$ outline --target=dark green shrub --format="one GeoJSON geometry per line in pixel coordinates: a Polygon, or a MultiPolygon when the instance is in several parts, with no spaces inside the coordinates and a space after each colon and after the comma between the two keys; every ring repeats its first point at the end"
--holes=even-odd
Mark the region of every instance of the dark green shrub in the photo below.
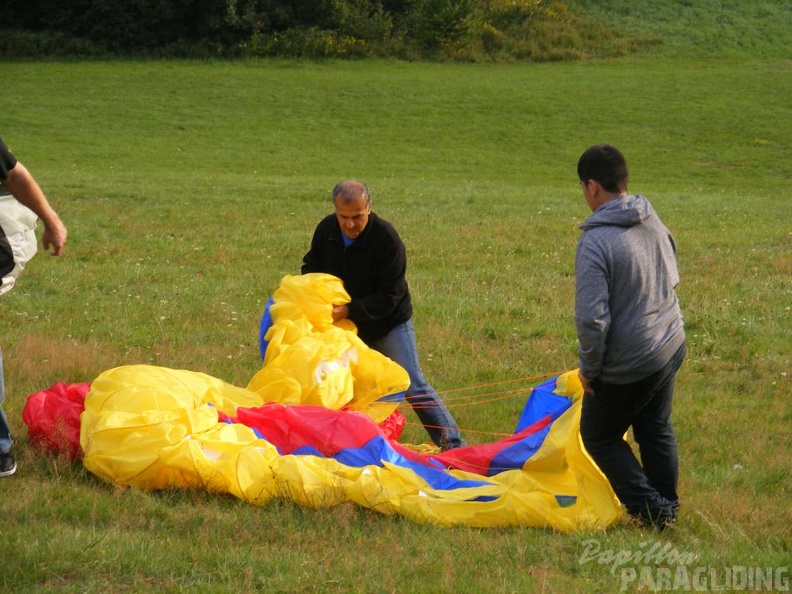
{"type": "Polygon", "coordinates": [[[211,58],[232,58],[249,56],[342,57],[389,56],[412,60],[437,58],[468,61],[553,60],[622,55],[637,48],[635,42],[625,34],[576,13],[560,0],[68,0],[0,0],[4,26],[14,32],[0,41],[0,55],[17,57],[88,56],[101,54],[111,56],[211,58]]]}
{"type": "Polygon", "coordinates": [[[107,49],[83,39],[73,37],[60,33],[37,33],[21,31],[0,30],[0,57],[16,59],[24,58],[29,59],[63,58],[67,57],[78,58],[100,57],[106,55],[107,49]]]}
{"type": "Polygon", "coordinates": [[[354,37],[338,35],[333,31],[311,28],[292,28],[280,33],[276,32],[269,34],[258,34],[252,37],[246,48],[246,55],[261,57],[271,56],[317,58],[357,58],[371,55],[371,49],[365,41],[354,37]]]}
{"type": "Polygon", "coordinates": [[[420,41],[428,48],[439,48],[463,45],[474,38],[480,27],[481,22],[478,10],[478,0],[414,0],[412,7],[412,18],[415,24],[414,29],[407,34],[420,41]]]}

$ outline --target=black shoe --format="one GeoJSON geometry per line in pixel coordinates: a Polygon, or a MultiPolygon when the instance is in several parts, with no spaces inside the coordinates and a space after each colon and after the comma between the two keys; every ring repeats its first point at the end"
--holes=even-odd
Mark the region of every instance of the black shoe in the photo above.
{"type": "Polygon", "coordinates": [[[450,450],[468,446],[467,445],[467,442],[461,438],[448,439],[445,435],[440,446],[442,453],[450,450]]]}
{"type": "Polygon", "coordinates": [[[637,524],[641,526],[653,528],[659,531],[662,531],[674,525],[677,519],[679,504],[679,500],[671,501],[661,497],[658,497],[643,507],[634,509],[628,509],[629,513],[637,524]]]}
{"type": "Polygon", "coordinates": [[[0,478],[3,477],[9,476],[15,473],[17,466],[12,448],[7,451],[0,453],[0,478]]]}
{"type": "Polygon", "coordinates": [[[654,510],[652,511],[644,509],[639,512],[630,514],[635,522],[640,526],[655,529],[659,531],[663,531],[673,526],[677,519],[677,515],[676,510],[670,513],[665,510],[654,510]]]}

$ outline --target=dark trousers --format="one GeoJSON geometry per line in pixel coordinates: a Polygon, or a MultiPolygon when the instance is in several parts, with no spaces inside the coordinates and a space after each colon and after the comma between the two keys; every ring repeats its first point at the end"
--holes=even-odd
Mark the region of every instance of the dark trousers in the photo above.
{"type": "Polygon", "coordinates": [[[667,364],[657,372],[631,384],[609,384],[595,380],[592,384],[595,395],[586,394],[583,399],[580,426],[581,437],[587,450],[609,481],[619,499],[630,514],[652,519],[663,518],[675,518],[679,502],[677,491],[678,473],[678,454],[676,437],[671,420],[672,401],[676,374],[685,356],[686,349],[684,342],[667,364]],[[640,451],[642,466],[624,437],[630,425],[640,451]]]}

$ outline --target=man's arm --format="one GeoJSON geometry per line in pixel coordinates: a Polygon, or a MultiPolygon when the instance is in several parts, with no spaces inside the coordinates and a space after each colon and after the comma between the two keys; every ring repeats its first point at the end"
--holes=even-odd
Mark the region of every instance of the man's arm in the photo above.
{"type": "Polygon", "coordinates": [[[575,318],[578,340],[579,376],[587,393],[593,393],[590,382],[600,374],[606,350],[606,339],[610,326],[611,316],[609,306],[609,290],[607,269],[601,253],[588,242],[582,240],[578,243],[575,262],[575,318]]]}
{"type": "Polygon", "coordinates": [[[42,243],[45,249],[52,247],[51,255],[60,255],[67,238],[67,230],[56,211],[52,208],[38,184],[24,165],[17,161],[16,165],[8,173],[6,179],[2,181],[2,185],[22,204],[29,208],[37,215],[44,225],[44,231],[42,235],[42,243]]]}

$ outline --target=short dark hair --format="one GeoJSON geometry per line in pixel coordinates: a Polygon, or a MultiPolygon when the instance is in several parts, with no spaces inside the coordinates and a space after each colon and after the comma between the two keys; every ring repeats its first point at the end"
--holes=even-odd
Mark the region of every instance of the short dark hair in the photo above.
{"type": "Polygon", "coordinates": [[[598,144],[589,148],[583,153],[578,162],[577,168],[579,179],[584,182],[594,179],[606,190],[610,192],[623,192],[627,190],[628,172],[626,161],[621,152],[616,148],[607,144],[598,144]]]}

